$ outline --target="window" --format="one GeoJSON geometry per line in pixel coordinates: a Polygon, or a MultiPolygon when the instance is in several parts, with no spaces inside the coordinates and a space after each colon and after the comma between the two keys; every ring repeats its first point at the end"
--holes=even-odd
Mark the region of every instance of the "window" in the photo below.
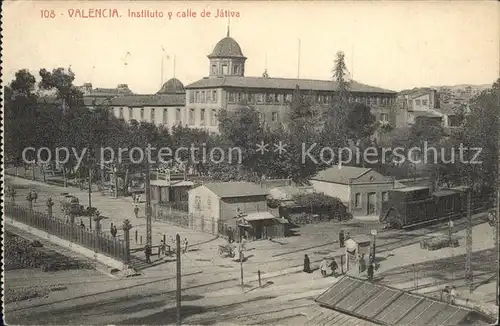
{"type": "Polygon", "coordinates": [[[415,104],[418,106],[422,105],[421,104],[421,101],[419,100],[415,100],[415,104]]]}
{"type": "Polygon", "coordinates": [[[181,115],[181,109],[179,108],[177,108],[176,113],[176,121],[177,123],[182,122],[181,115]]]}
{"type": "Polygon", "coordinates": [[[388,192],[382,192],[382,198],[383,202],[387,202],[389,199],[388,192]]]}
{"type": "Polygon", "coordinates": [[[264,102],[264,95],[260,93],[256,94],[255,95],[256,99],[256,103],[260,104],[264,102]]]}
{"type": "Polygon", "coordinates": [[[212,65],[212,73],[213,75],[217,74],[217,66],[216,65],[212,65]]]}
{"type": "Polygon", "coordinates": [[[224,64],[223,66],[222,64],[222,74],[224,75],[228,75],[228,65],[224,64]]]}
{"type": "Polygon", "coordinates": [[[214,109],[212,109],[211,121],[211,125],[213,126],[217,125],[217,111],[214,109]]]}
{"type": "Polygon", "coordinates": [[[163,122],[165,125],[168,121],[168,110],[166,107],[163,111],[163,122]]]}
{"type": "Polygon", "coordinates": [[[422,100],[422,104],[423,106],[427,106],[428,105],[428,101],[426,100],[422,100]]]}
{"type": "Polygon", "coordinates": [[[239,65],[234,65],[233,68],[233,73],[234,75],[238,75],[239,73],[239,65]]]}
{"type": "Polygon", "coordinates": [[[237,92],[235,93],[234,94],[234,99],[236,103],[239,103],[242,99],[241,93],[237,92]]]}
{"type": "Polygon", "coordinates": [[[201,210],[201,196],[197,195],[195,198],[195,209],[197,210],[201,210]]]}
{"type": "Polygon", "coordinates": [[[211,207],[211,199],[209,196],[207,199],[207,207],[210,211],[211,207]]]}
{"type": "Polygon", "coordinates": [[[194,109],[190,109],[189,114],[189,123],[190,125],[194,125],[195,121],[195,114],[194,109]]]}
{"type": "Polygon", "coordinates": [[[205,123],[205,109],[201,109],[200,112],[200,120],[202,125],[206,124],[205,123]]]}
{"type": "Polygon", "coordinates": [[[290,103],[292,100],[292,94],[286,94],[285,97],[285,101],[286,103],[290,103]]]}
{"type": "Polygon", "coordinates": [[[278,120],[278,112],[272,112],[272,122],[277,122],[278,120]]]}
{"type": "Polygon", "coordinates": [[[356,208],[360,208],[361,206],[361,195],[360,193],[356,193],[355,196],[355,206],[356,208]]]}
{"type": "Polygon", "coordinates": [[[253,102],[255,101],[254,94],[250,93],[248,94],[247,95],[247,99],[248,103],[255,103],[253,102]]]}
{"type": "Polygon", "coordinates": [[[217,96],[217,92],[218,91],[214,90],[212,92],[212,101],[215,103],[219,102],[218,101],[217,96]]]}
{"type": "Polygon", "coordinates": [[[150,114],[150,118],[151,122],[155,122],[155,108],[152,108],[150,114]]]}
{"type": "Polygon", "coordinates": [[[132,120],[133,118],[133,109],[131,108],[129,108],[129,120],[132,120]]]}
{"type": "Polygon", "coordinates": [[[388,114],[384,113],[383,113],[381,114],[380,115],[380,120],[386,122],[388,121],[388,114]]]}
{"type": "Polygon", "coordinates": [[[144,120],[144,110],[145,109],[141,108],[140,113],[140,117],[141,121],[144,120]]]}
{"type": "Polygon", "coordinates": [[[263,113],[262,112],[258,112],[259,123],[260,122],[262,125],[265,121],[265,117],[263,113]]]}
{"type": "Polygon", "coordinates": [[[202,91],[201,94],[201,103],[206,103],[205,92],[206,91],[202,91]]]}
{"type": "Polygon", "coordinates": [[[123,119],[123,108],[119,108],[119,118],[122,119],[123,119]]]}
{"type": "Polygon", "coordinates": [[[230,103],[234,103],[235,101],[235,93],[231,92],[229,92],[228,95],[228,102],[230,103]]]}
{"type": "Polygon", "coordinates": [[[197,91],[195,93],[195,101],[193,102],[198,103],[200,102],[200,97],[199,93],[201,92],[197,91]]]}
{"type": "Polygon", "coordinates": [[[266,103],[270,104],[274,103],[274,94],[272,94],[268,93],[267,95],[266,93],[266,103]]]}
{"type": "Polygon", "coordinates": [[[194,103],[195,99],[195,93],[192,91],[190,91],[189,94],[189,103],[194,103]]]}

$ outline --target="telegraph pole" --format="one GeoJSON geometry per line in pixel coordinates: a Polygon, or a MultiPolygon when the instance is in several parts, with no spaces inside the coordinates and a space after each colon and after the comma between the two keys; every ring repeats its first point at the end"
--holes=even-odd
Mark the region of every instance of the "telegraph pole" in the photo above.
{"type": "MultiPolygon", "coordinates": [[[[494,239],[495,243],[497,272],[496,279],[496,305],[499,306],[500,274],[498,271],[500,271],[500,246],[499,242],[500,238],[499,236],[500,232],[500,163],[499,165],[499,175],[497,183],[498,185],[496,205],[496,213],[495,228],[494,230],[495,234],[494,239]]],[[[499,150],[500,152],[500,145],[499,150]]],[[[499,159],[500,161],[500,154],[499,159]]]]}
{"type": "Polygon", "coordinates": [[[471,204],[471,189],[467,189],[467,219],[466,242],[466,278],[470,294],[473,290],[473,283],[472,258],[472,227],[471,204]]]}
{"type": "Polygon", "coordinates": [[[151,218],[152,220],[151,212],[152,214],[151,203],[150,180],[150,148],[149,145],[147,149],[146,166],[145,187],[146,205],[145,210],[146,208],[146,244],[152,247],[152,223],[151,218]]]}
{"type": "Polygon", "coordinates": [[[176,297],[176,301],[177,325],[181,325],[181,247],[180,236],[178,233],[176,236],[176,263],[177,269],[176,274],[177,284],[176,297]]]}

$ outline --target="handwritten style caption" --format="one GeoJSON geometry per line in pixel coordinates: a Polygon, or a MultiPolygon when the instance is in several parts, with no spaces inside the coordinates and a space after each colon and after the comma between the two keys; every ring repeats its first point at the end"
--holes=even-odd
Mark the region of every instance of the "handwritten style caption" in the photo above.
{"type": "Polygon", "coordinates": [[[177,19],[202,18],[238,18],[241,16],[240,12],[232,10],[226,9],[207,10],[197,11],[191,9],[187,9],[179,11],[166,11],[146,9],[138,10],[133,10],[129,9],[125,10],[119,10],[115,8],[87,9],[73,8],[72,9],[62,10],[44,9],[40,10],[40,18],[45,19],[55,19],[58,17],[67,17],[73,19],[97,19],[136,18],[155,18],[172,20],[177,19]]]}

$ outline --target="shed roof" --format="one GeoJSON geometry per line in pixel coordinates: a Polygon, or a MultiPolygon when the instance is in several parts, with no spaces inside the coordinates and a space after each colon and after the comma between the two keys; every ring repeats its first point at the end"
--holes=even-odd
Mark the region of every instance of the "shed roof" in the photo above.
{"type": "Polygon", "coordinates": [[[411,186],[413,187],[408,187],[395,189],[392,191],[405,192],[409,192],[413,191],[429,189],[428,187],[418,186],[411,186]]]}
{"type": "Polygon", "coordinates": [[[489,317],[472,310],[452,305],[419,295],[410,293],[383,285],[375,284],[349,276],[344,276],[315,300],[321,305],[337,311],[343,312],[357,317],[384,325],[449,325],[470,324],[487,325],[489,317]]]}
{"type": "Polygon", "coordinates": [[[242,181],[240,182],[230,182],[210,183],[202,184],[218,196],[222,198],[240,197],[255,196],[268,196],[268,191],[262,188],[258,185],[254,183],[242,181]]]}
{"type": "MultiPolygon", "coordinates": [[[[204,88],[227,87],[244,88],[267,89],[278,89],[294,91],[297,86],[302,90],[322,91],[333,92],[336,88],[336,82],[328,80],[315,80],[305,79],[283,78],[257,77],[231,76],[224,76],[226,77],[210,78],[204,78],[186,86],[186,89],[197,89],[204,88]]],[[[375,93],[395,95],[396,92],[378,87],[363,84],[353,81],[350,86],[350,92],[369,93],[375,93]]]]}
{"type": "Polygon", "coordinates": [[[275,219],[276,217],[272,214],[270,212],[264,211],[266,212],[258,212],[250,213],[243,217],[245,220],[250,221],[264,220],[271,219],[275,219]]]}

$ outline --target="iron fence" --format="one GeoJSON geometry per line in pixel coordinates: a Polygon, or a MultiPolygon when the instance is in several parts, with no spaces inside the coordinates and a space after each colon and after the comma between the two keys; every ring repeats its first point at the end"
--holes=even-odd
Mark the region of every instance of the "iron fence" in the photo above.
{"type": "Polygon", "coordinates": [[[119,239],[115,239],[106,234],[100,233],[79,226],[48,215],[37,211],[31,210],[29,208],[11,203],[5,203],[5,215],[31,227],[45,231],[53,235],[77,244],[100,253],[119,260],[125,262],[127,258],[127,251],[125,241],[119,239]]]}

